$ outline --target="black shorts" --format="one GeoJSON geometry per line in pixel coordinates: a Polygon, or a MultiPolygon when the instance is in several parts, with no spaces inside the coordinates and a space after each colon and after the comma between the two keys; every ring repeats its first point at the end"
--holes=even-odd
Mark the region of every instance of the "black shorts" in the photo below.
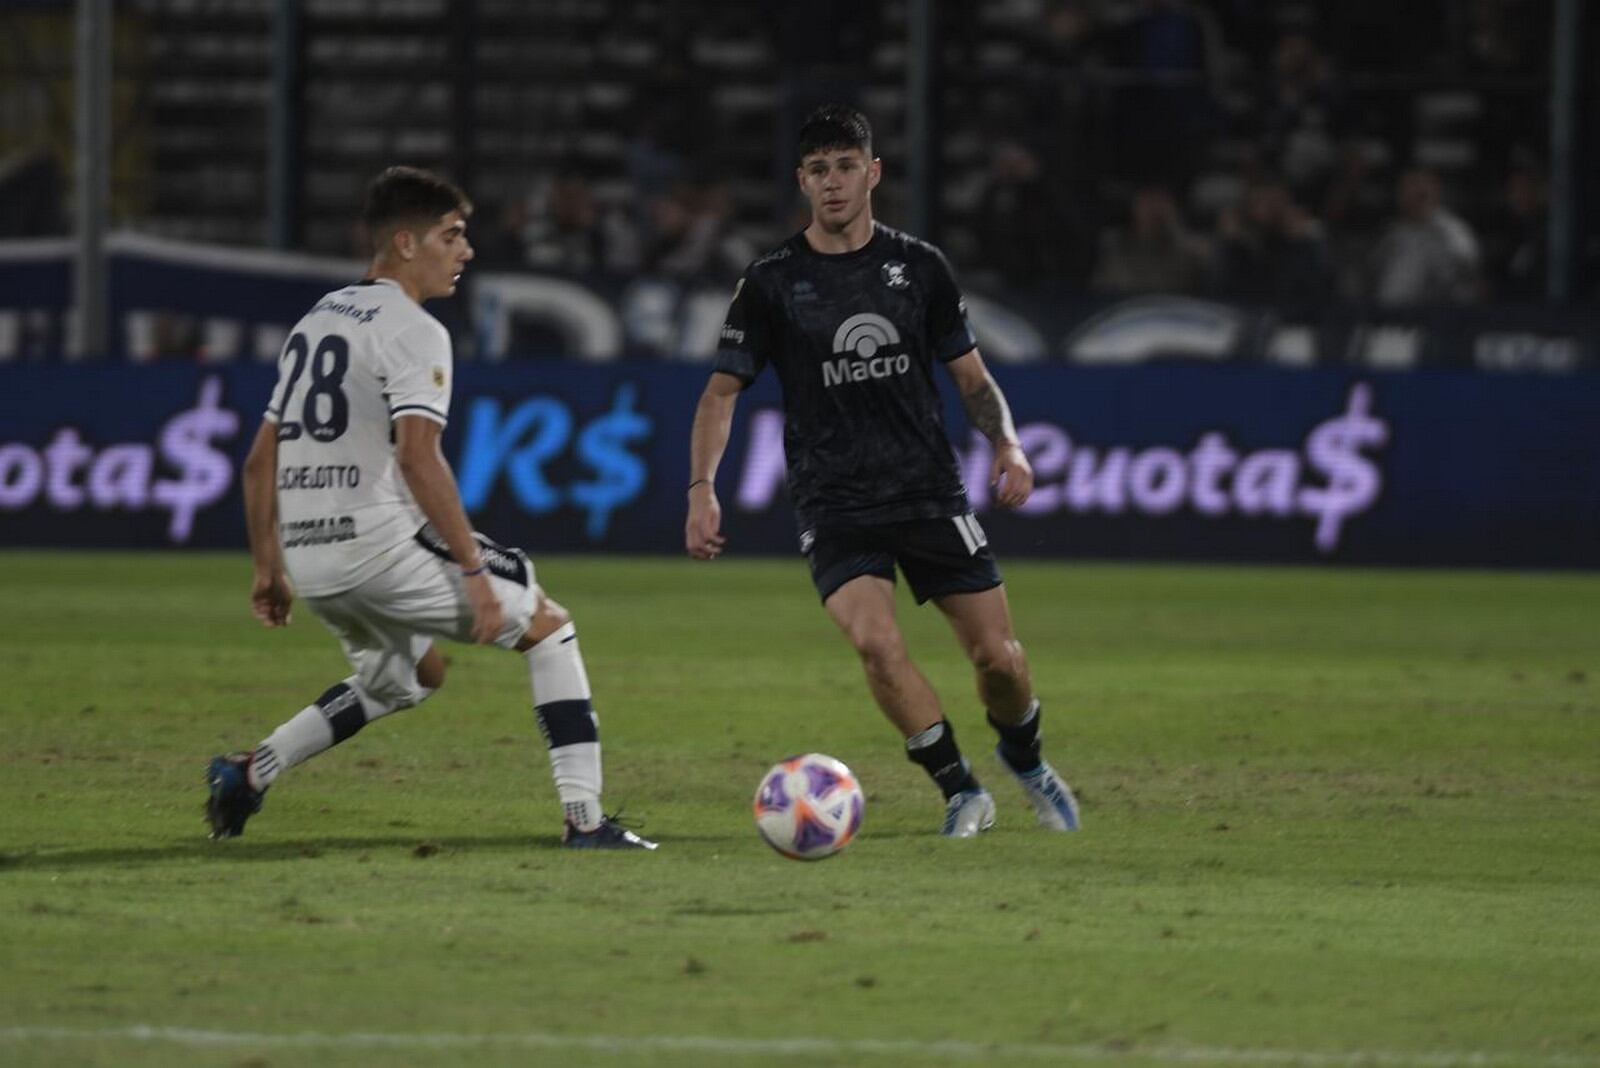
{"type": "Polygon", "coordinates": [[[801,532],[801,549],[808,562],[815,587],[824,602],[845,583],[863,575],[873,575],[894,582],[897,563],[918,603],[949,594],[979,592],[1000,586],[1002,580],[997,561],[987,545],[986,535],[971,512],[958,516],[866,525],[823,524],[801,532]]]}

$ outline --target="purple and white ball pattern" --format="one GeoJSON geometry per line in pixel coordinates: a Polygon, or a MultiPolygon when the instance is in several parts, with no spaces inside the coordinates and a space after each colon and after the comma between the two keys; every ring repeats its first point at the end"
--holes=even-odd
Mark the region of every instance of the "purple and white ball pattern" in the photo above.
{"type": "Polygon", "coordinates": [[[753,809],[759,834],[774,850],[791,859],[818,860],[838,853],[854,838],[860,826],[864,809],[864,797],[857,779],[845,764],[824,754],[810,753],[789,758],[773,766],[763,777],[754,798],[753,809]]]}

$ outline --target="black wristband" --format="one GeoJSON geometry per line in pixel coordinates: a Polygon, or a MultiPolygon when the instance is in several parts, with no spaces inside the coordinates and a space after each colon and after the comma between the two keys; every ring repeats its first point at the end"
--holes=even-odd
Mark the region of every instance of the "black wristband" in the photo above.
{"type": "Polygon", "coordinates": [[[701,478],[693,480],[689,483],[686,489],[691,490],[698,485],[711,483],[711,479],[707,478],[701,478]]]}

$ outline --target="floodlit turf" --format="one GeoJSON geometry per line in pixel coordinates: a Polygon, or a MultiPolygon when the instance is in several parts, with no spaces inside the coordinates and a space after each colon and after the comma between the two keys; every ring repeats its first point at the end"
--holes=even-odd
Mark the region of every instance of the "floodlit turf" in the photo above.
{"type": "Polygon", "coordinates": [[[517,656],[458,647],[445,691],[282,778],[242,840],[204,840],[202,770],[211,754],[252,743],[346,672],[334,641],[306,612],[285,632],[265,633],[247,615],[248,562],[241,556],[2,553],[0,578],[0,1063],[33,1065],[1146,1064],[1600,1065],[1600,576],[1009,564],[1012,601],[1046,709],[1047,750],[1080,791],[1086,831],[1047,835],[994,764],[967,671],[935,610],[903,608],[910,642],[1001,809],[996,830],[974,842],[937,839],[939,800],[869,703],[856,664],[793,561],[542,559],[540,577],[576,615],[603,722],[607,795],[663,844],[655,855],[569,855],[555,848],[559,816],[517,656]],[[870,796],[862,836],[844,855],[817,865],[784,861],[757,840],[748,805],[761,771],[774,759],[808,748],[830,752],[855,768],[870,796]]]}

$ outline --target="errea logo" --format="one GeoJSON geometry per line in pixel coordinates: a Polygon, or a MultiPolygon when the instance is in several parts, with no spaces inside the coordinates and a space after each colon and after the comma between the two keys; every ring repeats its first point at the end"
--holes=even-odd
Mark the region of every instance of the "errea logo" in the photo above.
{"type": "Polygon", "coordinates": [[[830,387],[848,382],[860,382],[872,379],[882,379],[905,373],[910,369],[910,356],[904,352],[880,355],[883,350],[900,345],[900,336],[894,324],[883,316],[873,313],[860,313],[845,320],[836,330],[832,347],[837,358],[824,363],[822,367],[824,386],[830,387]]]}

